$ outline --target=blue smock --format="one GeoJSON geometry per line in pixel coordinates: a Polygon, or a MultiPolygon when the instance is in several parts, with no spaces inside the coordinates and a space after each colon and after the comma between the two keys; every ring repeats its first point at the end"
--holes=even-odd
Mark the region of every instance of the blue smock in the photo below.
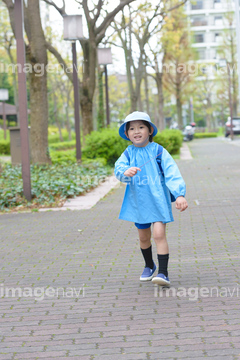
{"type": "Polygon", "coordinates": [[[159,221],[165,223],[173,221],[170,192],[177,198],[179,196],[185,196],[186,190],[185,183],[177,166],[172,157],[165,148],[163,148],[161,165],[164,173],[164,178],[161,173],[156,158],[158,154],[158,143],[150,142],[144,147],[136,147],[133,145],[128,146],[127,150],[130,158],[130,163],[125,154],[122,154],[115,164],[115,176],[122,182],[127,183],[124,198],[120,212],[119,219],[130,221],[141,224],[151,223],[159,221]],[[138,167],[142,169],[135,176],[131,177],[124,176],[124,172],[131,167],[138,167]]]}

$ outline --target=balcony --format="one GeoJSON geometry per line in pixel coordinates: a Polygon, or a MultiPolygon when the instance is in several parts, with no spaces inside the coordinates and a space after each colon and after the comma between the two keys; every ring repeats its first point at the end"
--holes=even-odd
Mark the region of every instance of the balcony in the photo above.
{"type": "Polygon", "coordinates": [[[197,19],[192,19],[191,26],[207,26],[208,24],[207,20],[205,19],[199,19],[195,18],[197,19]]]}

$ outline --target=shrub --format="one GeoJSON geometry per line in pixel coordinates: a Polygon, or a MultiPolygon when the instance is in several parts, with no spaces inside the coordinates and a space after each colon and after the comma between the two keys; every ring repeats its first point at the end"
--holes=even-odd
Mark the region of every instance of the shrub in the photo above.
{"type": "Polygon", "coordinates": [[[61,151],[52,151],[50,148],[50,156],[53,164],[61,164],[76,163],[76,151],[75,149],[71,150],[61,151]]]}
{"type": "Polygon", "coordinates": [[[194,136],[195,139],[208,138],[217,137],[217,133],[195,133],[194,136]]]}
{"type": "Polygon", "coordinates": [[[158,134],[154,137],[154,141],[159,144],[163,146],[170,154],[177,154],[179,151],[182,144],[183,138],[182,132],[180,130],[170,129],[172,130],[166,129],[161,132],[157,133],[158,134]]]}
{"type": "Polygon", "coordinates": [[[10,140],[1,140],[0,143],[0,154],[9,155],[10,155],[10,140]]]}
{"type": "Polygon", "coordinates": [[[50,149],[57,150],[63,150],[72,149],[76,147],[76,140],[71,140],[73,141],[68,141],[53,143],[50,144],[50,149]]]}
{"type": "MultiPolygon", "coordinates": [[[[86,145],[83,151],[83,158],[93,159],[97,157],[104,158],[107,160],[107,164],[113,166],[115,162],[126,148],[131,142],[122,139],[119,135],[117,130],[113,129],[105,129],[98,132],[95,131],[86,137],[86,145]]],[[[177,130],[165,130],[159,133],[154,137],[154,141],[160,144],[167,149],[169,153],[173,154],[177,154],[181,146],[183,137],[181,131],[177,130]]]]}
{"type": "Polygon", "coordinates": [[[100,131],[94,131],[85,138],[86,145],[83,150],[82,155],[83,153],[83,158],[91,159],[98,158],[106,158],[107,164],[113,166],[115,162],[130,143],[127,141],[122,139],[119,135],[117,131],[113,129],[104,129],[100,131]]]}

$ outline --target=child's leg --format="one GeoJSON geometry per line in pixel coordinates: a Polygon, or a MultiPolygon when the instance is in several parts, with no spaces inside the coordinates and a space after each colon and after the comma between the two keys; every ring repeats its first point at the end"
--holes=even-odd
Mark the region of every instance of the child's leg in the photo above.
{"type": "Polygon", "coordinates": [[[166,224],[164,224],[161,222],[155,222],[153,225],[153,237],[156,244],[158,254],[167,254],[169,253],[168,242],[167,244],[166,233],[166,224]]]}
{"type": "Polygon", "coordinates": [[[168,269],[169,249],[166,237],[166,225],[161,222],[155,222],[153,225],[153,236],[156,244],[158,257],[159,267],[158,274],[164,274],[167,278],[168,274],[168,269]]]}
{"type": "Polygon", "coordinates": [[[150,227],[146,229],[138,229],[140,245],[141,249],[146,249],[150,247],[151,245],[151,227],[150,227]]]}
{"type": "Polygon", "coordinates": [[[151,227],[150,227],[146,229],[138,229],[140,245],[141,251],[143,255],[145,262],[145,266],[151,268],[149,269],[153,269],[152,249],[151,242],[151,227]]]}

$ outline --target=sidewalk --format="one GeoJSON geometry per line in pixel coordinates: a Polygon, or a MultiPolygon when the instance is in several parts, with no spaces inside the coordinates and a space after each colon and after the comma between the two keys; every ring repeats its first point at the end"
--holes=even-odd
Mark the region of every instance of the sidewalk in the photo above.
{"type": "MultiPolygon", "coordinates": [[[[214,138],[197,140],[188,143],[194,159],[177,161],[182,174],[186,181],[189,209],[181,214],[174,209],[175,223],[169,224],[167,234],[170,247],[169,275],[171,280],[171,293],[162,292],[150,282],[140,283],[138,278],[144,268],[134,224],[117,220],[125,186],[115,189],[89,210],[10,214],[0,216],[1,271],[0,276],[0,308],[1,312],[0,339],[0,360],[54,359],[59,360],[155,360],[176,359],[201,360],[205,359],[224,360],[240,360],[240,329],[239,310],[240,288],[239,277],[240,267],[239,263],[240,176],[240,152],[238,148],[214,138]],[[17,297],[6,296],[7,287],[15,290],[17,297]]],[[[154,255],[156,260],[155,244],[154,255]]]]}

